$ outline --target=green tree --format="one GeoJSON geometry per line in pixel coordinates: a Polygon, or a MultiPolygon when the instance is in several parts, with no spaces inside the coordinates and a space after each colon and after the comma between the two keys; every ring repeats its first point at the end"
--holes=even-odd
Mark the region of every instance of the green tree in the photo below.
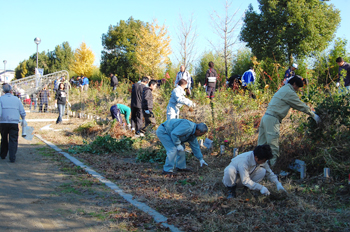
{"type": "Polygon", "coordinates": [[[238,50],[236,54],[233,56],[232,75],[238,74],[239,75],[243,75],[243,73],[249,69],[253,64],[252,59],[253,55],[250,49],[248,48],[244,48],[239,50],[238,50]]]}
{"type": "Polygon", "coordinates": [[[315,75],[317,75],[319,84],[328,84],[333,82],[333,83],[337,82],[338,69],[339,67],[336,62],[336,58],[341,57],[343,57],[344,60],[349,61],[349,55],[346,49],[347,44],[347,40],[345,39],[337,38],[334,42],[333,48],[329,51],[326,51],[320,52],[315,56],[316,60],[314,65],[315,75]]]}
{"type": "Polygon", "coordinates": [[[67,71],[71,68],[69,68],[72,63],[74,59],[74,52],[70,46],[68,42],[63,42],[62,45],[57,45],[54,50],[50,52],[47,54],[49,58],[50,61],[49,70],[50,73],[63,70],[67,70],[67,71]]]}
{"type": "Polygon", "coordinates": [[[225,61],[222,55],[221,55],[217,53],[209,52],[205,52],[201,57],[198,64],[195,68],[195,78],[196,83],[200,83],[199,82],[203,85],[205,80],[205,74],[209,67],[208,64],[210,61],[214,62],[214,68],[218,73],[219,77],[218,80],[222,82],[226,80],[222,77],[224,77],[225,69],[225,61]]]}
{"type": "Polygon", "coordinates": [[[102,35],[102,40],[103,50],[101,53],[101,59],[100,68],[101,72],[108,76],[110,72],[116,74],[121,78],[127,78],[134,82],[139,79],[139,74],[135,68],[137,65],[137,61],[135,53],[135,48],[137,45],[137,35],[140,31],[141,26],[146,26],[143,22],[139,20],[135,20],[131,17],[126,21],[122,20],[115,26],[110,25],[107,33],[102,35]]]}
{"type": "Polygon", "coordinates": [[[260,13],[256,13],[251,4],[246,14],[244,20],[244,24],[241,30],[241,34],[240,39],[248,44],[246,45],[250,47],[259,60],[263,60],[268,57],[279,63],[283,63],[289,60],[289,64],[293,58],[300,58],[310,55],[312,52],[324,50],[332,39],[337,27],[340,22],[340,17],[339,10],[335,9],[333,5],[328,5],[326,0],[258,0],[260,13]]]}

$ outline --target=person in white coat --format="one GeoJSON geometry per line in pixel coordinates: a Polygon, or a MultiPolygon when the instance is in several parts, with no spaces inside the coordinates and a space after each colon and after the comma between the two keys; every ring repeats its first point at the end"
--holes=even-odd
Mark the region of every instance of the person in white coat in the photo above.
{"type": "Polygon", "coordinates": [[[279,190],[285,191],[282,185],[278,180],[277,176],[273,172],[266,161],[273,157],[271,149],[269,145],[260,145],[255,148],[254,151],[249,151],[241,154],[237,156],[232,159],[230,164],[225,168],[224,172],[223,183],[228,189],[229,194],[227,198],[236,198],[236,186],[241,187],[245,186],[251,190],[255,190],[260,191],[261,194],[265,195],[269,195],[270,193],[268,189],[259,183],[266,175],[267,179],[276,184],[278,192],[279,190]]]}
{"type": "Polygon", "coordinates": [[[172,91],[170,100],[167,107],[167,120],[174,119],[179,119],[179,115],[180,109],[183,105],[186,105],[190,107],[195,107],[195,103],[185,97],[186,94],[184,90],[187,86],[187,82],[185,79],[181,79],[178,83],[178,86],[172,91]]]}
{"type": "Polygon", "coordinates": [[[191,93],[191,87],[192,81],[190,73],[186,70],[184,65],[182,65],[180,66],[180,70],[177,74],[175,82],[175,87],[177,87],[179,82],[179,81],[183,79],[187,81],[187,86],[185,87],[185,91],[189,96],[191,93]]]}

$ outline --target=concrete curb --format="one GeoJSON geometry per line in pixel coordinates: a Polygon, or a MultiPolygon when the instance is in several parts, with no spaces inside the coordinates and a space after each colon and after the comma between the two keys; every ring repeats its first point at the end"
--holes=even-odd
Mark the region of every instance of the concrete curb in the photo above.
{"type": "Polygon", "coordinates": [[[84,164],[80,161],[74,157],[65,152],[62,152],[62,150],[52,143],[44,139],[39,135],[35,134],[35,136],[41,140],[53,149],[64,156],[76,165],[81,167],[82,168],[88,173],[90,174],[104,184],[117,193],[127,201],[142,211],[152,216],[157,223],[161,223],[164,227],[168,228],[173,232],[180,232],[180,230],[174,226],[166,223],[167,219],[167,218],[155,210],[151,208],[147,205],[143,203],[133,199],[133,196],[130,194],[124,193],[122,189],[120,189],[117,185],[103,177],[103,176],[92,169],[88,166],[84,164]]]}

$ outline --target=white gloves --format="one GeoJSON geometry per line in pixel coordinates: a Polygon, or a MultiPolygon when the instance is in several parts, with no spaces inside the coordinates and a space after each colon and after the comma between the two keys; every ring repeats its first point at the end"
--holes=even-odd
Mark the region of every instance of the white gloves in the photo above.
{"type": "Polygon", "coordinates": [[[57,108],[58,107],[56,102],[55,104],[55,108],[57,108]]]}
{"type": "Polygon", "coordinates": [[[150,114],[150,111],[149,110],[145,110],[146,115],[147,114],[150,114]]]}
{"type": "Polygon", "coordinates": [[[181,144],[176,147],[178,151],[184,151],[184,148],[181,144]]]}
{"type": "Polygon", "coordinates": [[[207,86],[206,85],[202,86],[204,87],[205,90],[207,86]]]}
{"type": "Polygon", "coordinates": [[[205,159],[201,159],[200,162],[200,167],[204,166],[202,165],[204,164],[208,166],[208,164],[203,160],[205,159]]]}
{"type": "Polygon", "coordinates": [[[127,124],[127,127],[130,131],[131,127],[131,124],[127,124]]]}
{"type": "Polygon", "coordinates": [[[336,84],[336,87],[339,87],[340,85],[340,83],[338,81],[336,84]]]}
{"type": "Polygon", "coordinates": [[[317,124],[321,122],[321,120],[319,116],[318,115],[314,113],[314,117],[313,118],[316,122],[317,124]]]}
{"type": "Polygon", "coordinates": [[[286,191],[280,182],[279,181],[276,185],[277,187],[277,191],[283,190],[282,191],[286,192],[286,191]]]}
{"type": "Polygon", "coordinates": [[[22,127],[26,127],[27,125],[27,123],[25,119],[22,119],[21,127],[22,125],[22,127]]]}
{"type": "Polygon", "coordinates": [[[71,103],[67,102],[69,103],[67,103],[69,107],[71,107],[71,103]]]}
{"type": "Polygon", "coordinates": [[[260,193],[267,196],[271,194],[270,193],[267,188],[263,186],[261,190],[260,189],[260,193]]]}
{"type": "Polygon", "coordinates": [[[192,103],[192,107],[195,108],[196,107],[196,103],[192,103]]]}

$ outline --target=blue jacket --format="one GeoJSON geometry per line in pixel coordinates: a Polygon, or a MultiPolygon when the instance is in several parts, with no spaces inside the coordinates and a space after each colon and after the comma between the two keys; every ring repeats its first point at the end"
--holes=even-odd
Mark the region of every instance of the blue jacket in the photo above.
{"type": "Polygon", "coordinates": [[[86,77],[84,77],[82,84],[83,85],[88,85],[89,83],[89,79],[86,77]]]}
{"type": "Polygon", "coordinates": [[[18,124],[19,122],[20,115],[22,119],[25,119],[26,114],[22,104],[18,97],[13,96],[11,93],[7,93],[1,97],[0,98],[0,123],[9,123],[18,124]]]}
{"type": "Polygon", "coordinates": [[[246,71],[242,76],[241,81],[242,79],[242,86],[246,86],[251,83],[252,84],[254,84],[255,79],[255,75],[254,71],[250,69],[251,70],[246,71]]]}
{"type": "Polygon", "coordinates": [[[185,119],[171,119],[166,121],[162,124],[167,132],[167,133],[171,138],[176,147],[177,146],[184,143],[184,142],[188,142],[194,154],[194,156],[200,160],[204,158],[201,152],[199,144],[195,135],[196,127],[196,123],[190,121],[185,119]]]}

